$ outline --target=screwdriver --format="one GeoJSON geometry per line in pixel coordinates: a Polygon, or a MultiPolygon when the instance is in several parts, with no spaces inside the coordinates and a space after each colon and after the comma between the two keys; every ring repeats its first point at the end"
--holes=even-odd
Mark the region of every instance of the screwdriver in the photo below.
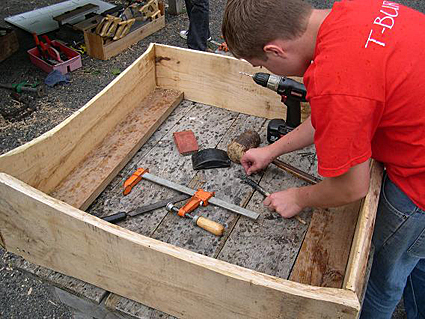
{"type": "MultiPolygon", "coordinates": [[[[206,218],[195,215],[195,216],[188,213],[187,212],[184,216],[191,219],[194,223],[194,224],[203,229],[217,236],[222,236],[224,231],[224,226],[206,218]]],[[[170,212],[173,212],[178,214],[179,210],[174,204],[170,202],[166,206],[166,210],[170,212]]]]}
{"type": "MultiPolygon", "coordinates": [[[[261,186],[255,182],[251,179],[247,177],[243,177],[242,179],[241,177],[242,182],[243,182],[249,185],[256,190],[265,197],[271,196],[269,195],[271,194],[267,191],[261,186]]],[[[303,220],[300,216],[296,215],[294,216],[296,220],[305,225],[307,224],[305,220],[303,220]]]]}

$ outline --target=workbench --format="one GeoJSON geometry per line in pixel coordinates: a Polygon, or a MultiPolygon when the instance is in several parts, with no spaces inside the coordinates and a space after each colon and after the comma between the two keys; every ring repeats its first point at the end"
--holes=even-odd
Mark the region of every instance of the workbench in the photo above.
{"type": "MultiPolygon", "coordinates": [[[[26,258],[9,255],[10,263],[49,282],[57,298],[75,309],[82,317],[111,318],[289,318],[300,316],[307,318],[355,318],[359,310],[366,279],[366,269],[382,171],[375,162],[371,167],[371,189],[365,199],[343,207],[328,209],[305,209],[300,215],[306,222],[306,226],[295,219],[284,219],[262,207],[263,196],[241,181],[239,177],[244,175],[242,166],[234,163],[229,167],[194,171],[190,156],[180,155],[173,140],[173,133],[190,129],[195,133],[200,149],[215,148],[225,150],[230,142],[246,130],[258,131],[265,146],[268,118],[284,117],[286,112],[280,101],[280,97],[240,76],[237,71],[255,72],[249,64],[232,58],[153,44],[148,51],[76,115],[51,132],[29,145],[0,157],[0,170],[12,176],[0,173],[0,197],[1,243],[7,250],[26,258]],[[124,181],[139,167],[149,168],[150,173],[194,189],[200,188],[215,192],[216,197],[259,213],[257,221],[211,205],[197,209],[198,213],[225,226],[224,236],[217,237],[193,225],[191,221],[168,212],[163,208],[122,221],[116,226],[97,219],[121,211],[127,211],[179,194],[175,191],[142,179],[127,196],[122,195],[124,181]],[[32,162],[58,146],[64,147],[60,164],[38,165],[32,162]],[[40,177],[40,172],[53,170],[55,180],[40,177]],[[119,124],[110,132],[102,132],[118,116],[119,124]],[[134,145],[123,155],[119,150],[124,144],[134,145]],[[125,112],[122,108],[132,103],[138,106],[125,112]],[[138,109],[149,109],[144,115],[139,116],[138,109]],[[66,140],[72,135],[79,142],[73,143],[66,140]],[[108,103],[122,106],[118,110],[109,107],[108,103]],[[33,165],[28,169],[22,169],[24,163],[33,165]],[[136,88],[126,88],[130,80],[136,88]],[[80,154],[86,147],[94,151],[80,154]],[[136,139],[134,135],[139,131],[144,133],[136,139]],[[212,78],[220,73],[221,79],[212,78]],[[76,162],[81,164],[66,168],[76,162]],[[203,73],[196,71],[202,66],[203,73]]],[[[306,185],[304,181],[272,165],[252,177],[269,192],[306,185]]],[[[316,176],[317,164],[314,146],[284,156],[280,159],[316,176]]]]}

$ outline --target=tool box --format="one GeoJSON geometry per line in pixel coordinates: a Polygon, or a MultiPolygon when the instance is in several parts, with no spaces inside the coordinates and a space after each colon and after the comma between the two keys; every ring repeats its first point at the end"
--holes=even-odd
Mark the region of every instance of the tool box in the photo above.
{"type": "Polygon", "coordinates": [[[54,70],[59,70],[63,74],[70,72],[82,67],[81,55],[77,52],[59,42],[59,41],[54,40],[51,41],[53,45],[59,47],[60,51],[67,55],[68,59],[64,62],[53,65],[48,63],[40,58],[40,54],[39,49],[35,47],[27,51],[29,55],[31,62],[35,65],[43,70],[48,73],[52,72],[54,70]]]}

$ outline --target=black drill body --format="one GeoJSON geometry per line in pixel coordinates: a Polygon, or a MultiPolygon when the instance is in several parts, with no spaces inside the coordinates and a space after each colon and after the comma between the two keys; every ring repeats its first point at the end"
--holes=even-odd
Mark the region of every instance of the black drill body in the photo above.
{"type": "Polygon", "coordinates": [[[286,121],[282,119],[273,119],[269,122],[267,132],[267,139],[269,143],[273,143],[282,136],[290,132],[301,123],[301,102],[306,102],[306,96],[307,92],[304,84],[288,78],[266,73],[259,72],[252,76],[254,81],[261,86],[266,87],[278,93],[281,97],[282,101],[287,107],[286,121]]]}

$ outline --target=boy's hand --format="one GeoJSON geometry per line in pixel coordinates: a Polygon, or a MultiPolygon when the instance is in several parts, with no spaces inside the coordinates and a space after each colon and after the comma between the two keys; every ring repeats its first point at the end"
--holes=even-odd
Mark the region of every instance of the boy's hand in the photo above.
{"type": "Polygon", "coordinates": [[[265,147],[261,148],[257,148],[249,149],[242,157],[240,161],[246,172],[248,176],[266,167],[273,161],[273,157],[269,153],[265,147]]]}
{"type": "Polygon", "coordinates": [[[300,213],[303,208],[297,202],[297,198],[296,194],[297,190],[296,188],[289,188],[289,189],[282,191],[274,193],[267,197],[262,203],[271,211],[275,211],[285,218],[290,218],[300,213]]]}

